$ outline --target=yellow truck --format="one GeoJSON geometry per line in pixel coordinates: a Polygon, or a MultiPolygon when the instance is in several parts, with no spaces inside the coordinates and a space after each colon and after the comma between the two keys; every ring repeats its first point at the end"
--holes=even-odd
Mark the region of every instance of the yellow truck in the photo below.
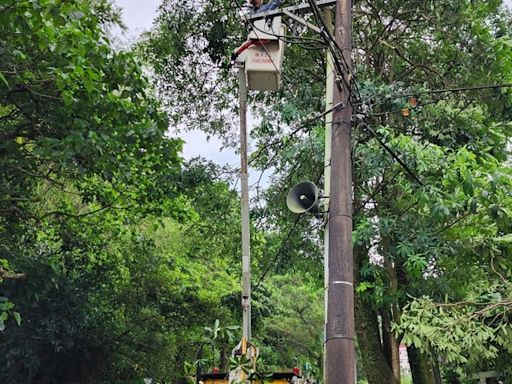
{"type": "MultiPolygon", "coordinates": [[[[270,377],[264,379],[262,384],[264,383],[279,384],[283,384],[294,383],[299,379],[294,372],[280,372],[278,373],[274,373],[268,376],[270,377]]],[[[199,382],[206,384],[230,384],[229,379],[229,373],[205,373],[200,375],[199,376],[199,382]]],[[[254,384],[260,384],[255,382],[254,384]]]]}

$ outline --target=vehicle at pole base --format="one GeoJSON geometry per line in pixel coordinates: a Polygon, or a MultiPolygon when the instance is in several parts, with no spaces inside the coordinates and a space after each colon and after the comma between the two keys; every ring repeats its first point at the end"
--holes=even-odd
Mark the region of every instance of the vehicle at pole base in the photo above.
{"type": "Polygon", "coordinates": [[[196,373],[196,384],[219,384],[248,383],[261,384],[265,383],[282,384],[294,383],[299,384],[306,384],[302,379],[299,367],[295,367],[290,371],[267,373],[258,372],[257,367],[257,363],[259,355],[259,349],[243,337],[239,344],[232,350],[231,369],[229,372],[219,372],[218,368],[214,367],[210,373],[196,373]]]}
{"type": "MultiPolygon", "coordinates": [[[[253,379],[255,380],[246,379],[250,382],[255,384],[260,383],[284,384],[293,383],[302,384],[301,376],[297,376],[293,371],[291,372],[282,372],[274,373],[266,375],[264,379],[253,379]]],[[[236,383],[238,380],[230,380],[231,374],[229,373],[205,373],[198,376],[198,382],[204,384],[227,384],[236,383]]]]}

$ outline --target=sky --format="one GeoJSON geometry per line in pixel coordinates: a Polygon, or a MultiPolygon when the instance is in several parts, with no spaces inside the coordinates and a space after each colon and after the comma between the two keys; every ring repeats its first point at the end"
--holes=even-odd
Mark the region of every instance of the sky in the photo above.
{"type": "MultiPolygon", "coordinates": [[[[121,44],[127,44],[135,39],[143,32],[150,29],[158,8],[162,0],[113,0],[117,5],[122,8],[122,14],[124,23],[129,30],[123,34],[120,30],[113,31],[115,38],[121,40],[121,44]]],[[[179,133],[179,137],[185,140],[183,155],[185,159],[190,159],[194,157],[201,156],[207,159],[212,160],[221,165],[227,165],[238,166],[240,161],[239,156],[233,150],[229,149],[220,150],[222,143],[214,137],[207,141],[205,134],[200,131],[192,131],[179,133]]]]}

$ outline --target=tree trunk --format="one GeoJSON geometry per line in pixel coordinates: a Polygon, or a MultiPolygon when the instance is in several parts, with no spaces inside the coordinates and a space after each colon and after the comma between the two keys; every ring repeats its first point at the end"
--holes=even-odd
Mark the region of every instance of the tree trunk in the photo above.
{"type": "Polygon", "coordinates": [[[227,350],[227,346],[224,344],[223,344],[220,349],[220,360],[219,367],[222,373],[223,372],[228,372],[228,367],[227,350]]]}
{"type": "Polygon", "coordinates": [[[439,365],[439,361],[436,359],[434,362],[433,366],[435,383],[438,384],[443,384],[441,374],[439,365]]]}
{"type": "Polygon", "coordinates": [[[394,375],[397,379],[398,382],[400,382],[401,370],[400,363],[399,346],[399,342],[394,334],[391,329],[391,323],[392,319],[388,311],[384,310],[382,313],[382,335],[383,349],[385,354],[386,360],[391,368],[394,375]]]}
{"type": "Polygon", "coordinates": [[[408,356],[414,384],[436,384],[435,380],[434,369],[429,357],[421,353],[418,349],[413,346],[408,346],[407,348],[408,356]]]}
{"type": "Polygon", "coordinates": [[[367,378],[369,384],[399,384],[399,383],[387,361],[384,354],[380,339],[379,326],[377,318],[377,314],[373,309],[369,303],[365,303],[359,296],[356,300],[356,331],[358,343],[363,359],[363,365],[367,378]]]}
{"type": "MultiPolygon", "coordinates": [[[[392,302],[389,309],[385,308],[382,312],[382,334],[384,349],[388,363],[399,383],[401,378],[401,373],[399,349],[399,341],[395,335],[391,330],[391,323],[399,320],[400,312],[396,303],[397,302],[392,302]]],[[[390,240],[387,236],[382,236],[381,247],[381,252],[383,257],[384,267],[387,276],[388,282],[387,292],[391,297],[395,297],[398,290],[398,283],[397,274],[393,264],[390,259],[389,252],[389,246],[390,240]]]]}
{"type": "MultiPolygon", "coordinates": [[[[363,369],[369,384],[399,384],[399,380],[394,375],[392,370],[385,357],[384,351],[382,346],[378,319],[378,315],[370,303],[362,299],[361,294],[356,294],[355,301],[355,327],[358,346],[362,356],[363,364],[363,369]]],[[[368,249],[365,245],[354,244],[354,280],[356,287],[360,281],[360,277],[358,273],[364,260],[368,260],[368,249]]]]}

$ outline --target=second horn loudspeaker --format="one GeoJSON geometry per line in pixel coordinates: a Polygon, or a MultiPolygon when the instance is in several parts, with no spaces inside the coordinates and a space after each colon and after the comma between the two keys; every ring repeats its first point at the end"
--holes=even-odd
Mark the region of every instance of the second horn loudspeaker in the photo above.
{"type": "Polygon", "coordinates": [[[296,184],[290,191],[287,196],[286,201],[287,207],[291,212],[300,214],[307,212],[314,213],[318,213],[319,201],[319,194],[317,186],[313,183],[308,181],[296,184]]]}

